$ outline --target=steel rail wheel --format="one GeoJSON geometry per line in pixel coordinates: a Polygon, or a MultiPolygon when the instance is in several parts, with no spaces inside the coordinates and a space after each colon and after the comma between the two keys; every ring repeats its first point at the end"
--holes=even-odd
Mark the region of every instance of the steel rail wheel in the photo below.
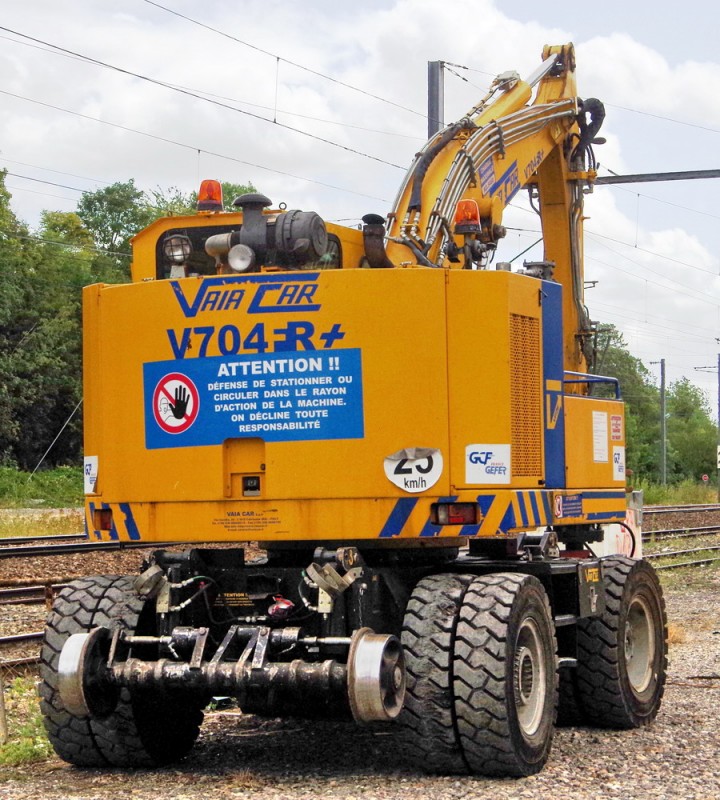
{"type": "Polygon", "coordinates": [[[457,727],[464,757],[471,771],[479,774],[499,776],[524,776],[536,773],[543,767],[549,756],[553,736],[557,693],[556,639],[548,598],[541,583],[534,576],[512,573],[497,573],[476,578],[467,590],[460,611],[456,635],[454,658],[454,687],[457,727]]]}
{"type": "MultiPolygon", "coordinates": [[[[153,766],[181,758],[189,751],[198,735],[204,700],[194,697],[132,693],[123,688],[117,695],[110,692],[106,698],[107,712],[99,716],[73,714],[65,708],[60,697],[59,683],[72,678],[60,672],[60,657],[63,646],[72,634],[88,632],[96,627],[119,628],[138,633],[142,626],[142,614],[145,603],[134,591],[132,578],[117,576],[95,576],[74,581],[58,595],[47,623],[41,654],[40,682],[41,710],[48,736],[58,756],[77,766],[153,766]]],[[[96,702],[101,706],[103,698],[96,696],[96,702]]]]}
{"type": "Polygon", "coordinates": [[[605,591],[605,610],[600,616],[583,620],[578,625],[577,687],[584,714],[589,721],[602,727],[631,728],[649,724],[657,715],[663,697],[667,666],[667,622],[662,591],[654,569],[647,561],[635,561],[621,557],[602,559],[603,580],[605,591]]]}

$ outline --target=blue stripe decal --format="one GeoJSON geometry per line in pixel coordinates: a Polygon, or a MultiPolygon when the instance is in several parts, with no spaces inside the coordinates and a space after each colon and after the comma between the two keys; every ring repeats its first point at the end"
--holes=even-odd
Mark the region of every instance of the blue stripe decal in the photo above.
{"type": "Polygon", "coordinates": [[[582,494],[583,500],[604,499],[625,499],[626,495],[625,491],[619,490],[621,491],[593,492],[583,492],[582,494]]]}
{"type": "Polygon", "coordinates": [[[550,492],[541,492],[541,496],[546,516],[545,520],[548,524],[552,519],[552,510],[550,492]]]}
{"type": "Polygon", "coordinates": [[[537,501],[536,492],[531,492],[529,493],[531,505],[533,510],[534,516],[538,526],[543,524],[547,521],[541,515],[538,505],[537,501]]]}
{"type": "Polygon", "coordinates": [[[585,516],[589,520],[601,520],[622,518],[624,519],[626,513],[625,509],[617,511],[604,512],[590,513],[585,516]]]}
{"type": "Polygon", "coordinates": [[[104,510],[111,510],[111,527],[109,531],[108,531],[110,539],[113,540],[118,541],[120,538],[115,522],[111,507],[108,503],[102,503],[100,507],[104,510]]]}
{"type": "Polygon", "coordinates": [[[120,503],[119,507],[125,517],[125,523],[128,536],[130,540],[140,540],[141,536],[133,516],[131,508],[129,503],[120,503]]]}
{"type": "MultiPolygon", "coordinates": [[[[434,537],[439,535],[444,526],[432,524],[429,517],[419,535],[421,537],[434,537]]],[[[454,503],[457,499],[457,495],[455,496],[438,498],[437,503],[454,503]]]]}
{"type": "Polygon", "coordinates": [[[564,376],[563,355],[563,346],[562,286],[557,283],[542,281],[542,303],[543,392],[544,416],[544,445],[545,487],[550,488],[564,488],[566,484],[565,464],[566,460],[566,433],[565,428],[563,380],[564,376]]]}
{"type": "Polygon", "coordinates": [[[522,525],[526,527],[529,526],[529,520],[527,515],[527,511],[525,505],[524,492],[517,492],[518,505],[521,515],[522,525]]]}
{"type": "Polygon", "coordinates": [[[499,527],[499,531],[504,534],[508,532],[512,528],[516,527],[516,523],[515,514],[511,503],[510,503],[501,522],[499,527]]]}
{"type": "Polygon", "coordinates": [[[402,498],[397,501],[384,526],[379,535],[380,538],[387,538],[397,536],[401,533],[403,528],[415,507],[419,498],[402,498]]]}
{"type": "Polygon", "coordinates": [[[480,523],[475,525],[466,525],[462,527],[458,535],[464,537],[472,537],[477,535],[481,527],[480,523]]]}
{"type": "Polygon", "coordinates": [[[483,518],[486,517],[496,497],[495,495],[481,495],[477,497],[477,501],[483,518]]]}

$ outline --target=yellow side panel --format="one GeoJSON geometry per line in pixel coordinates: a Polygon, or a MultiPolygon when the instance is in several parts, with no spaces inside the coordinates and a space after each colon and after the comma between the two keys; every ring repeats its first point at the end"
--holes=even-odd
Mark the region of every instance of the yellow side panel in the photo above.
{"type": "Polygon", "coordinates": [[[604,487],[620,489],[625,487],[625,438],[624,405],[619,401],[565,395],[564,402],[566,445],[567,488],[604,487]]]}
{"type": "Polygon", "coordinates": [[[452,461],[451,478],[454,488],[493,486],[499,489],[515,487],[539,487],[543,477],[542,398],[542,352],[540,326],[539,280],[502,271],[475,272],[451,271],[448,275],[448,318],[449,374],[452,461]]]}
{"type": "Polygon", "coordinates": [[[160,538],[169,534],[177,538],[231,532],[211,520],[228,519],[223,501],[275,512],[288,500],[268,530],[291,537],[377,537],[399,498],[410,498],[426,486],[428,499],[412,528],[419,532],[427,520],[430,500],[449,493],[448,440],[447,344],[445,322],[445,272],[435,271],[336,270],[324,272],[174,280],[88,289],[86,293],[85,339],[88,344],[85,378],[87,404],[86,455],[98,458],[95,504],[129,503],[160,538]],[[438,454],[431,478],[415,473],[410,491],[388,477],[386,459],[400,451],[421,447],[438,454]],[[373,521],[366,529],[353,506],[333,506],[331,515],[318,513],[307,501],[342,498],[371,502],[367,513],[373,521]],[[260,478],[246,492],[243,477],[260,478]],[[158,522],[172,519],[171,532],[158,522]]]}

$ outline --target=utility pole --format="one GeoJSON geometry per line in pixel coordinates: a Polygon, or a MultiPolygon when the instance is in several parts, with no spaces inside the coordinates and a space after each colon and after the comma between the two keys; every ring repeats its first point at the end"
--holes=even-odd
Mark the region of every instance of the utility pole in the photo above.
{"type": "MultiPolygon", "coordinates": [[[[710,372],[717,371],[718,377],[718,416],[717,425],[718,429],[717,450],[717,485],[718,501],[720,504],[720,353],[718,353],[717,367],[711,367],[707,366],[693,368],[698,371],[710,372]]],[[[720,343],[720,338],[716,338],[716,342],[720,343]]]]}
{"type": "Polygon", "coordinates": [[[651,364],[660,364],[660,420],[661,442],[661,454],[660,463],[661,481],[663,486],[667,486],[667,441],[666,418],[666,386],[665,359],[663,358],[658,361],[648,362],[651,364]]]}
{"type": "Polygon", "coordinates": [[[443,61],[430,61],[428,64],[428,139],[432,138],[434,135],[444,127],[444,86],[443,61]]]}
{"type": "Polygon", "coordinates": [[[666,406],[666,385],[665,358],[660,359],[661,375],[661,477],[663,486],[667,486],[667,429],[666,406]]]}

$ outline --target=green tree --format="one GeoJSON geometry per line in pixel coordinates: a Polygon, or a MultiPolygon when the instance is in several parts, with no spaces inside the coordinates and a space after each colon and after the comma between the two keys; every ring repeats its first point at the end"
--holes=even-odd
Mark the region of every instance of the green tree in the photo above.
{"type": "MultiPolygon", "coordinates": [[[[187,215],[196,213],[198,193],[197,191],[186,193],[174,186],[167,189],[159,187],[144,194],[148,212],[154,217],[173,215],[187,215]]],[[[233,201],[241,195],[258,191],[251,183],[244,184],[222,181],[221,184],[223,192],[223,206],[225,211],[233,211],[237,210],[233,205],[233,201]]]]}
{"type": "MultiPolygon", "coordinates": [[[[4,185],[5,172],[0,171],[0,463],[33,470],[57,435],[63,431],[44,462],[47,466],[79,462],[82,450],[80,402],[82,395],[81,361],[82,345],[81,305],[82,287],[95,282],[115,283],[128,280],[131,236],[162,214],[194,214],[196,197],[173,188],[145,193],[136,188],[133,179],[82,195],[76,213],[44,211],[37,234],[33,236],[11,210],[11,196],[4,185]]],[[[225,184],[225,197],[229,207],[236,195],[255,190],[251,185],[225,184]]]]}
{"type": "Polygon", "coordinates": [[[11,465],[15,463],[14,447],[18,439],[19,429],[15,414],[16,396],[18,388],[14,370],[15,351],[32,329],[32,321],[25,318],[24,311],[27,298],[27,289],[24,281],[27,264],[26,252],[31,246],[27,228],[16,218],[10,206],[11,195],[5,186],[6,170],[0,170],[0,464],[11,465]]]}
{"type": "Polygon", "coordinates": [[[57,436],[62,431],[47,458],[48,465],[79,462],[81,450],[81,420],[77,410],[81,395],[81,289],[92,280],[93,238],[76,213],[45,211],[42,216],[38,234],[24,252],[22,289],[15,312],[15,319],[24,331],[12,350],[8,378],[13,386],[12,409],[15,436],[11,447],[12,459],[21,468],[33,470],[57,436]]]}
{"type": "MultiPolygon", "coordinates": [[[[626,464],[636,477],[657,481],[659,474],[659,392],[652,382],[652,376],[641,360],[631,355],[621,334],[613,325],[601,326],[598,338],[598,356],[596,373],[618,378],[622,397],[626,404],[626,464]]],[[[609,387],[595,393],[600,396],[612,396],[609,387]]]]}
{"type": "Polygon", "coordinates": [[[147,224],[148,220],[147,208],[143,192],[135,186],[134,179],[123,182],[117,182],[95,192],[85,192],[78,203],[77,214],[91,233],[98,247],[111,251],[129,252],[129,240],[139,230],[147,224]]]}
{"type": "Polygon", "coordinates": [[[667,403],[668,472],[672,479],[682,479],[686,478],[698,480],[703,473],[712,474],[716,468],[716,454],[717,428],[712,419],[710,407],[706,398],[699,388],[684,378],[671,384],[668,390],[667,403]]]}

